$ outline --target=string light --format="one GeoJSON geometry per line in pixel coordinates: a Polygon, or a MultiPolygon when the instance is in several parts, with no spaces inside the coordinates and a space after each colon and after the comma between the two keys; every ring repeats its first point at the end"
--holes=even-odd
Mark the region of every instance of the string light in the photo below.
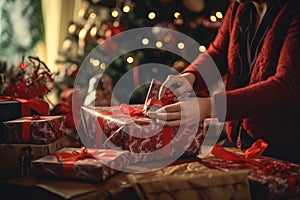
{"type": "Polygon", "coordinates": [[[106,66],[105,63],[101,63],[100,66],[101,69],[105,69],[106,66]]]}
{"type": "Polygon", "coordinates": [[[218,11],[217,13],[216,11],[216,17],[220,19],[224,18],[223,17],[223,14],[222,13],[218,11]]]}
{"type": "Polygon", "coordinates": [[[112,11],[111,15],[113,15],[111,16],[115,18],[118,17],[119,13],[117,10],[113,10],[115,11],[112,11]]]}
{"type": "Polygon", "coordinates": [[[76,25],[75,24],[71,24],[68,29],[68,31],[70,34],[74,34],[76,30],[76,25]]]}
{"type": "Polygon", "coordinates": [[[96,36],[98,30],[97,27],[95,27],[95,26],[91,28],[90,33],[91,36],[94,37],[96,36]]]}
{"type": "Polygon", "coordinates": [[[127,57],[126,61],[128,62],[126,63],[132,64],[134,62],[134,58],[130,56],[128,57],[127,57]]]}
{"type": "Polygon", "coordinates": [[[153,67],[151,71],[156,74],[157,72],[158,74],[158,70],[155,66],[154,69],[153,67]]]}
{"type": "Polygon", "coordinates": [[[83,29],[81,30],[80,30],[79,34],[79,38],[80,40],[84,40],[87,32],[87,30],[83,29]]]}
{"type": "Polygon", "coordinates": [[[184,49],[185,45],[184,43],[180,42],[179,42],[177,46],[179,49],[184,49]]]}
{"type": "Polygon", "coordinates": [[[177,19],[181,16],[180,12],[175,12],[174,15],[175,18],[177,19]]]}
{"type": "Polygon", "coordinates": [[[69,39],[66,39],[63,43],[62,48],[65,50],[69,49],[71,47],[72,43],[73,42],[69,39]]]}
{"type": "Polygon", "coordinates": [[[166,43],[170,42],[171,39],[170,36],[166,36],[165,35],[164,40],[166,43]]]}
{"type": "Polygon", "coordinates": [[[126,13],[130,12],[130,6],[127,5],[123,7],[123,12],[126,13]]]}
{"type": "Polygon", "coordinates": [[[142,41],[143,46],[144,45],[148,45],[149,43],[149,39],[147,38],[143,38],[142,41]]]}
{"type": "Polygon", "coordinates": [[[210,19],[212,22],[216,22],[217,20],[216,16],[212,15],[211,14],[210,19]]]}
{"type": "Polygon", "coordinates": [[[199,48],[200,53],[201,52],[205,52],[206,51],[206,47],[203,45],[202,44],[199,48]]]}
{"type": "Polygon", "coordinates": [[[155,19],[156,15],[154,12],[150,12],[148,15],[148,18],[152,20],[153,19],[155,19]]]}
{"type": "Polygon", "coordinates": [[[93,12],[92,13],[91,12],[89,16],[91,19],[95,19],[96,18],[96,14],[93,12]]]}
{"type": "Polygon", "coordinates": [[[157,43],[156,41],[156,46],[157,48],[161,48],[163,46],[162,42],[158,41],[157,43]]]}

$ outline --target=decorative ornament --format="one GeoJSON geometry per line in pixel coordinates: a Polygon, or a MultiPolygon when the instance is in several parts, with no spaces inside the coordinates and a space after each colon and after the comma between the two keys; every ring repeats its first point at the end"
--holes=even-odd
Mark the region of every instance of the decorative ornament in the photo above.
{"type": "Polygon", "coordinates": [[[205,1],[203,0],[182,0],[184,5],[191,11],[196,13],[204,11],[206,4],[205,6],[205,1]]]}
{"type": "Polygon", "coordinates": [[[18,80],[17,78],[16,87],[16,93],[14,94],[16,97],[27,98],[31,99],[32,98],[41,97],[51,91],[49,84],[54,82],[52,75],[49,69],[43,61],[42,61],[37,57],[28,56],[29,62],[31,63],[26,63],[24,60],[24,55],[22,61],[19,65],[20,70],[21,68],[21,78],[20,76],[18,80]]]}
{"type": "Polygon", "coordinates": [[[117,26],[113,24],[109,26],[108,26],[107,30],[105,32],[105,36],[106,38],[110,38],[112,36],[120,33],[124,31],[125,29],[125,27],[121,25],[117,25],[117,26]]]}

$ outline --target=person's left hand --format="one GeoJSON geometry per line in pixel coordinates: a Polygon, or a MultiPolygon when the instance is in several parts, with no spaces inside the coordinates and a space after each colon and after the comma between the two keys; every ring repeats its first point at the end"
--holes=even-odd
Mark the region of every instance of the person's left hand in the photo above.
{"type": "Polygon", "coordinates": [[[176,103],[168,105],[165,106],[161,108],[154,112],[148,112],[149,117],[151,118],[155,118],[157,122],[157,123],[162,124],[167,127],[174,127],[178,126],[183,125],[187,126],[196,124],[205,119],[211,117],[211,112],[212,108],[211,103],[211,98],[209,97],[207,98],[192,98],[184,101],[180,101],[176,103]]]}

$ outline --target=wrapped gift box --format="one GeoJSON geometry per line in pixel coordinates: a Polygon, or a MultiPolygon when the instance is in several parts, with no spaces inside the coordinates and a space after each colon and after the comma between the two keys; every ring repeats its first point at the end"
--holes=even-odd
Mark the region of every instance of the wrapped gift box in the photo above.
{"type": "MultiPolygon", "coordinates": [[[[149,118],[143,115],[136,115],[131,117],[127,114],[120,112],[120,106],[113,106],[111,107],[82,107],[82,122],[85,135],[81,135],[81,139],[86,146],[101,148],[114,148],[118,147],[124,150],[127,150],[134,153],[144,153],[144,158],[140,157],[139,161],[148,160],[154,160],[184,155],[195,155],[199,153],[203,140],[203,136],[202,132],[203,128],[202,123],[191,126],[185,126],[170,128],[162,127],[154,122],[149,118]]],[[[139,111],[143,109],[143,105],[131,105],[132,109],[139,111]]]]}
{"type": "Polygon", "coordinates": [[[254,199],[283,199],[295,197],[300,197],[300,165],[280,160],[276,160],[265,157],[262,157],[245,161],[225,161],[221,159],[213,157],[203,159],[203,162],[206,166],[228,172],[230,171],[243,170],[249,170],[249,178],[252,194],[256,194],[257,198],[253,196],[254,199]]]}
{"type": "Polygon", "coordinates": [[[17,119],[21,117],[26,116],[37,114],[42,115],[48,115],[49,105],[44,101],[40,99],[33,99],[29,100],[23,99],[19,99],[19,101],[15,100],[10,100],[10,98],[5,96],[0,96],[0,138],[0,142],[3,142],[4,139],[1,136],[3,136],[4,130],[3,122],[15,119],[17,119]]]}
{"type": "Polygon", "coordinates": [[[14,120],[4,122],[5,131],[4,142],[7,143],[12,143],[16,144],[19,143],[42,144],[48,144],[56,140],[65,134],[66,131],[65,126],[65,116],[34,116],[32,117],[24,117],[14,120]]]}
{"type": "Polygon", "coordinates": [[[16,177],[31,174],[31,161],[53,153],[57,151],[62,148],[62,143],[61,139],[60,139],[52,143],[43,145],[29,144],[0,144],[0,179],[2,180],[16,177]]]}
{"type": "Polygon", "coordinates": [[[250,198],[249,182],[247,177],[248,173],[247,171],[224,172],[208,168],[198,162],[193,162],[167,167],[157,171],[141,174],[132,174],[128,175],[129,180],[133,185],[140,198],[144,200],[158,200],[162,199],[167,200],[206,199],[223,199],[221,200],[241,199],[245,200],[250,198]]]}
{"type": "Polygon", "coordinates": [[[54,154],[46,156],[32,162],[33,168],[33,173],[40,176],[45,176],[60,177],[77,179],[97,181],[102,181],[115,174],[121,169],[125,167],[129,164],[129,160],[127,159],[128,153],[127,151],[116,150],[94,149],[88,149],[81,152],[80,148],[64,148],[54,154]]]}

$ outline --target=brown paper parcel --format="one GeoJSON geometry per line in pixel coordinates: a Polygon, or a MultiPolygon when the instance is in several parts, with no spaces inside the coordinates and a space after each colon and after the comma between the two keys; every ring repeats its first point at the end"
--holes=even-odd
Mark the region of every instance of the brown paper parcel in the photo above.
{"type": "Polygon", "coordinates": [[[248,178],[248,172],[244,170],[229,172],[222,172],[218,170],[210,169],[197,162],[188,163],[174,166],[170,166],[160,170],[148,173],[140,174],[132,174],[128,175],[129,180],[133,185],[140,198],[144,200],[175,200],[198,199],[212,199],[233,200],[241,199],[245,200],[250,199],[250,194],[248,178]]]}

